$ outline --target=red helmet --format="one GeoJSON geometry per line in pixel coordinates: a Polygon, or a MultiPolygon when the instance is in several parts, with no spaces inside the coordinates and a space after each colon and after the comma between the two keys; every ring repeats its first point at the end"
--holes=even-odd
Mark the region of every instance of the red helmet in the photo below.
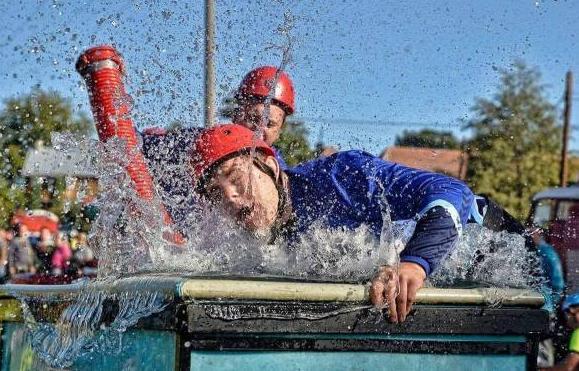
{"type": "Polygon", "coordinates": [[[262,140],[255,137],[255,133],[243,126],[236,124],[227,124],[213,127],[202,131],[197,137],[193,145],[192,163],[195,180],[199,180],[207,170],[227,156],[245,149],[254,148],[260,150],[268,156],[274,156],[273,149],[262,140]]]}
{"type": "Polygon", "coordinates": [[[244,77],[236,94],[236,98],[242,101],[250,97],[257,97],[265,99],[270,95],[271,89],[279,70],[279,76],[277,76],[277,82],[275,85],[275,89],[271,97],[277,103],[283,108],[287,115],[291,115],[295,111],[294,94],[293,84],[288,74],[273,66],[262,66],[251,71],[244,77]]]}

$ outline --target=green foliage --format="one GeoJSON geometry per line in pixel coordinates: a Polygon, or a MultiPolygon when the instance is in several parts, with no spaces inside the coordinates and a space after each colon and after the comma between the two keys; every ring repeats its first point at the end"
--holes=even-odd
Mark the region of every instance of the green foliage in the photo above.
{"type": "Polygon", "coordinates": [[[281,153],[284,159],[289,166],[294,166],[302,162],[315,158],[315,152],[310,146],[307,137],[308,132],[303,121],[287,120],[278,140],[274,145],[281,153]]]}
{"type": "Polygon", "coordinates": [[[474,117],[465,126],[473,131],[473,137],[469,145],[468,177],[471,185],[477,193],[485,194],[493,198],[516,217],[522,220],[527,216],[532,195],[545,188],[557,184],[559,168],[558,164],[560,147],[561,130],[557,124],[555,107],[545,97],[544,86],[540,84],[540,72],[518,61],[511,70],[503,70],[499,90],[492,99],[479,98],[473,107],[474,117]]]}
{"type": "Polygon", "coordinates": [[[6,227],[15,209],[19,207],[26,208],[32,208],[40,206],[48,206],[51,211],[59,213],[62,207],[59,196],[64,188],[64,183],[61,179],[51,184],[44,185],[23,178],[20,173],[24,163],[27,153],[36,143],[41,142],[45,145],[50,145],[52,133],[69,131],[80,135],[89,135],[93,129],[92,121],[85,115],[74,115],[70,101],[65,99],[55,92],[49,92],[38,89],[34,89],[31,93],[5,100],[4,105],[0,112],[0,171],[0,226],[6,227]],[[48,204],[42,198],[42,192],[47,189],[56,196],[54,202],[48,204]]]}
{"type": "Polygon", "coordinates": [[[26,194],[23,189],[14,187],[4,178],[0,175],[0,228],[7,227],[9,221],[13,214],[14,210],[20,205],[24,204],[26,200],[26,194]]]}
{"type": "Polygon", "coordinates": [[[410,131],[404,130],[402,135],[395,138],[395,145],[398,146],[414,147],[431,148],[460,149],[460,141],[450,132],[431,130],[433,129],[423,129],[419,131],[410,131]]]}
{"type": "Polygon", "coordinates": [[[571,185],[577,185],[579,182],[579,157],[577,154],[571,153],[568,158],[568,184],[571,185]]]}

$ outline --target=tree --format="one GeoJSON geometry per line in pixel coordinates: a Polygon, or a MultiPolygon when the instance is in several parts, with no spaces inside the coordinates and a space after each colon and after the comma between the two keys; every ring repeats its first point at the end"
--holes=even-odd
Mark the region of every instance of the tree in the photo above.
{"type": "Polygon", "coordinates": [[[501,84],[498,91],[492,99],[479,98],[473,107],[474,117],[464,126],[473,131],[473,137],[468,146],[469,158],[467,177],[476,192],[490,196],[515,216],[522,220],[527,216],[532,195],[545,188],[557,184],[559,168],[558,163],[560,147],[561,130],[557,124],[555,107],[545,98],[545,87],[540,82],[541,75],[537,69],[528,67],[523,62],[516,62],[510,70],[501,70],[501,84]]]}
{"type": "Polygon", "coordinates": [[[456,149],[460,149],[460,141],[449,131],[438,131],[430,129],[423,129],[419,131],[410,131],[404,130],[402,135],[395,138],[395,145],[400,146],[414,147],[433,148],[456,149]]]}
{"type": "Polygon", "coordinates": [[[284,159],[289,166],[294,166],[302,162],[310,160],[316,156],[315,151],[310,146],[307,138],[308,132],[303,121],[289,119],[286,123],[275,146],[281,153],[284,159]]]}
{"type": "MultiPolygon", "coordinates": [[[[64,188],[64,183],[61,179],[40,184],[28,181],[21,176],[21,171],[27,152],[38,143],[50,145],[52,132],[72,132],[81,135],[89,135],[93,129],[92,121],[84,114],[74,114],[70,101],[64,98],[57,93],[34,89],[31,93],[5,100],[4,105],[0,112],[0,150],[2,154],[0,162],[0,226],[6,227],[15,210],[19,208],[29,208],[47,205],[42,195],[43,191],[48,190],[55,195],[59,196],[64,188]]],[[[58,196],[55,201],[48,205],[52,212],[60,213],[62,205],[58,196]]]]}

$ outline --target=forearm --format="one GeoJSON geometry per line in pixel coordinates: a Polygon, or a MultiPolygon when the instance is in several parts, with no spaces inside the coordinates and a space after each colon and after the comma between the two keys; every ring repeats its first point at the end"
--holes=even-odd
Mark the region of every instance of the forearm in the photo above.
{"type": "Polygon", "coordinates": [[[458,241],[458,232],[454,221],[450,214],[443,207],[434,207],[422,216],[418,222],[416,228],[412,237],[401,254],[401,262],[412,262],[420,265],[425,271],[427,275],[436,269],[442,259],[450,253],[455,247],[458,241]]]}

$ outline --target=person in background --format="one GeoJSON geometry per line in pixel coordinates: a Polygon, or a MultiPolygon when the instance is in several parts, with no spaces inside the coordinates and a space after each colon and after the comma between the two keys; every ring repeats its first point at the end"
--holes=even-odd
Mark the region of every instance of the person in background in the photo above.
{"type": "MultiPolygon", "coordinates": [[[[273,146],[279,138],[287,118],[295,112],[295,95],[292,81],[287,73],[272,66],[261,66],[250,71],[243,79],[235,95],[237,106],[234,112],[233,121],[246,127],[253,131],[261,131],[263,139],[269,146],[273,146]]],[[[276,158],[283,171],[288,168],[280,153],[276,148],[272,147],[276,158]]]]}
{"type": "Polygon", "coordinates": [[[69,246],[72,252],[76,251],[78,247],[78,243],[79,235],[78,231],[73,229],[73,230],[70,231],[69,236],[69,246]]]}
{"type": "Polygon", "coordinates": [[[55,244],[54,237],[51,231],[47,228],[42,228],[40,232],[40,236],[35,246],[35,250],[38,261],[38,265],[37,272],[45,274],[50,274],[52,270],[52,255],[55,249],[55,244]]]}
{"type": "Polygon", "coordinates": [[[547,281],[548,289],[550,291],[546,298],[546,306],[553,312],[559,304],[565,289],[565,284],[562,264],[558,254],[552,245],[549,244],[545,241],[542,229],[538,229],[531,234],[534,243],[538,250],[541,261],[541,265],[547,281]]]}
{"type": "Polygon", "coordinates": [[[0,229],[0,282],[4,282],[3,281],[7,274],[8,252],[8,244],[7,233],[5,229],[0,229]]]}
{"type": "Polygon", "coordinates": [[[79,276],[92,276],[96,275],[96,263],[93,251],[88,245],[87,241],[87,237],[86,233],[78,233],[77,243],[77,247],[74,251],[73,256],[71,261],[73,266],[77,270],[76,273],[79,276]]]}
{"type": "Polygon", "coordinates": [[[8,259],[8,263],[10,275],[13,276],[19,274],[24,274],[28,273],[32,274],[36,273],[36,269],[35,265],[36,259],[35,253],[31,245],[28,228],[23,223],[15,227],[17,234],[12,240],[9,246],[8,259]]]}
{"type": "Polygon", "coordinates": [[[51,262],[52,274],[56,276],[63,275],[66,269],[68,268],[72,254],[68,241],[68,238],[66,234],[62,232],[58,232],[55,242],[56,247],[52,255],[51,262]]]}
{"type": "Polygon", "coordinates": [[[566,297],[562,305],[562,310],[566,317],[567,325],[572,331],[569,343],[569,353],[563,361],[552,367],[540,369],[546,371],[570,371],[579,369],[579,293],[574,293],[566,297]]]}
{"type": "MultiPolygon", "coordinates": [[[[546,281],[542,291],[545,298],[545,302],[544,309],[548,310],[551,318],[550,324],[553,332],[558,325],[557,314],[559,305],[564,293],[565,287],[565,282],[562,264],[558,254],[552,245],[548,244],[544,238],[544,232],[540,227],[534,226],[530,226],[535,230],[530,234],[539,254],[541,266],[546,281]]],[[[539,344],[539,349],[538,366],[551,366],[554,364],[556,351],[553,343],[553,339],[544,339],[539,344]]]]}

